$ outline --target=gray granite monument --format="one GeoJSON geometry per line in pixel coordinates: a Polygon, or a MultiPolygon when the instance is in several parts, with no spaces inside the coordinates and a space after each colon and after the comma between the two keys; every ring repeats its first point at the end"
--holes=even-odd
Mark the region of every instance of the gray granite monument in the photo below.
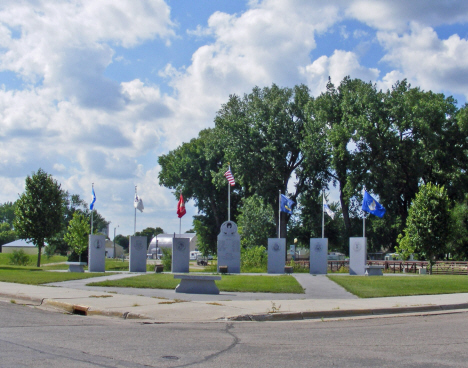
{"type": "Polygon", "coordinates": [[[88,272],[105,272],[105,235],[89,235],[88,256],[88,272]]]}
{"type": "Polygon", "coordinates": [[[365,269],[367,257],[367,238],[363,237],[350,237],[350,250],[349,271],[350,275],[365,275],[365,269]]]}
{"type": "Polygon", "coordinates": [[[268,238],[268,273],[275,274],[283,274],[286,260],[286,238],[268,238]]]}
{"type": "Polygon", "coordinates": [[[178,272],[181,273],[189,273],[190,249],[190,238],[176,238],[171,239],[173,240],[172,245],[172,272],[174,273],[178,272]]]}
{"type": "Polygon", "coordinates": [[[310,274],[327,274],[328,268],[328,238],[310,238],[310,274]]]}
{"type": "Polygon", "coordinates": [[[240,273],[240,236],[237,230],[237,226],[234,222],[230,221],[225,221],[221,226],[221,231],[218,237],[217,247],[218,265],[218,273],[220,266],[228,266],[228,273],[240,273]]]}
{"type": "Polygon", "coordinates": [[[129,272],[146,272],[147,247],[147,238],[144,236],[131,236],[129,244],[129,272]]]}

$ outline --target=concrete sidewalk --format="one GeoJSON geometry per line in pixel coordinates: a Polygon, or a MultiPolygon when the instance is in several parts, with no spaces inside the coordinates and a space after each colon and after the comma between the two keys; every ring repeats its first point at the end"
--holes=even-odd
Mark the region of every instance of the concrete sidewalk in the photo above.
{"type": "MultiPolygon", "coordinates": [[[[89,288],[82,285],[98,279],[90,279],[71,282],[57,283],[61,286],[35,286],[0,282],[0,297],[16,303],[52,307],[78,314],[111,316],[130,319],[138,318],[160,323],[173,322],[201,322],[225,320],[240,321],[259,321],[292,320],[388,315],[402,313],[419,313],[442,312],[458,310],[468,310],[468,294],[454,294],[360,299],[353,296],[324,276],[314,276],[306,274],[297,278],[306,289],[306,294],[222,293],[218,295],[201,295],[176,293],[172,290],[151,290],[152,296],[147,289],[128,289],[121,288],[117,291],[106,288],[89,288]]],[[[127,275],[113,275],[112,277],[130,277],[127,275]]]]}

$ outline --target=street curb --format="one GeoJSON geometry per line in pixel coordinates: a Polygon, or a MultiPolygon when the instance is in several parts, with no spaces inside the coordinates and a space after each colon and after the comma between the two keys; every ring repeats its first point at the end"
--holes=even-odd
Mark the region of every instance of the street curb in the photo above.
{"type": "Polygon", "coordinates": [[[111,317],[116,317],[124,319],[151,319],[151,318],[142,314],[135,313],[131,312],[127,312],[113,311],[105,309],[92,309],[91,307],[77,304],[72,304],[51,299],[52,300],[47,299],[42,303],[62,309],[70,313],[75,314],[88,316],[99,315],[111,317]]]}
{"type": "Polygon", "coordinates": [[[456,310],[468,309],[468,303],[460,303],[462,304],[444,305],[436,305],[416,306],[374,309],[335,310],[325,311],[290,312],[281,313],[255,314],[248,314],[222,318],[222,320],[237,321],[255,321],[259,322],[270,321],[280,321],[303,320],[312,319],[335,318],[355,317],[364,316],[376,316],[398,314],[421,313],[456,310]]]}

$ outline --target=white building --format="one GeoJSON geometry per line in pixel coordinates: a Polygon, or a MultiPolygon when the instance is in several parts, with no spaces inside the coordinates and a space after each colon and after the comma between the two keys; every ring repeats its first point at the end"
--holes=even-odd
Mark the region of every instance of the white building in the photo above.
{"type": "MultiPolygon", "coordinates": [[[[19,239],[12,242],[5,244],[2,245],[2,253],[13,253],[14,250],[19,251],[21,248],[26,254],[35,255],[39,252],[37,248],[32,242],[30,243],[23,239],[19,239]]],[[[43,247],[41,251],[43,253],[45,249],[45,247],[43,247]]]]}
{"type": "Polygon", "coordinates": [[[156,252],[157,254],[157,258],[160,258],[162,254],[162,248],[167,248],[172,249],[172,240],[174,237],[179,238],[190,238],[190,251],[198,251],[198,243],[196,233],[185,233],[183,234],[160,234],[153,238],[150,243],[147,253],[152,258],[156,258],[156,252]]]}

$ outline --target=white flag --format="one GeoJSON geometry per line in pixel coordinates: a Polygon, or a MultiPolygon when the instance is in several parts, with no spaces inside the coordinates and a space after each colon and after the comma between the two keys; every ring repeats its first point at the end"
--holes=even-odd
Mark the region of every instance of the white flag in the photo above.
{"type": "Polygon", "coordinates": [[[323,203],[323,207],[325,212],[333,219],[334,219],[335,214],[329,207],[324,198],[323,203]]]}
{"type": "Polygon", "coordinates": [[[143,212],[144,207],[142,199],[136,194],[135,193],[134,207],[140,211],[141,212],[143,212]]]}

